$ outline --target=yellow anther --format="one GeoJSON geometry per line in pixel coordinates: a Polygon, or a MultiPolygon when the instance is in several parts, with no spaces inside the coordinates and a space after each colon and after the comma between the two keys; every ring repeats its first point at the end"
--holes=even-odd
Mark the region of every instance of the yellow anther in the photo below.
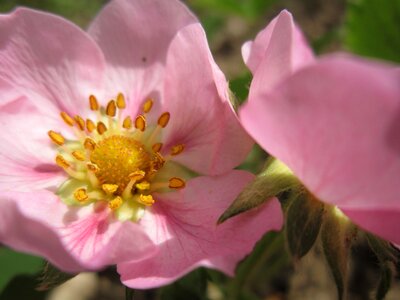
{"type": "Polygon", "coordinates": [[[148,99],[143,105],[143,111],[144,113],[148,113],[152,108],[153,104],[153,100],[152,99],[148,99]]]}
{"type": "Polygon", "coordinates": [[[51,130],[49,132],[48,130],[48,135],[53,142],[58,145],[61,146],[65,143],[65,139],[61,134],[51,130]]]}
{"type": "Polygon", "coordinates": [[[70,126],[74,126],[74,119],[65,112],[61,112],[60,115],[63,120],[66,124],[70,126]]]}
{"type": "Polygon", "coordinates": [[[134,181],[138,181],[144,178],[145,176],[145,172],[141,170],[138,170],[130,174],[129,175],[129,179],[134,181]]]}
{"type": "Polygon", "coordinates": [[[72,154],[74,157],[76,159],[80,161],[85,161],[86,159],[85,154],[80,151],[73,151],[72,154]]]}
{"type": "Polygon", "coordinates": [[[91,120],[90,119],[86,119],[86,128],[90,134],[92,132],[96,129],[96,127],[95,123],[91,120]]]}
{"type": "Polygon", "coordinates": [[[176,189],[181,189],[185,187],[185,181],[183,179],[176,177],[174,177],[169,179],[169,188],[176,189]]]}
{"type": "Polygon", "coordinates": [[[102,184],[102,188],[104,192],[108,194],[112,194],[117,191],[118,187],[118,185],[114,184],[102,184]]]}
{"type": "Polygon", "coordinates": [[[95,141],[94,141],[90,138],[86,138],[84,142],[84,145],[85,149],[90,150],[88,151],[93,151],[95,149],[96,145],[95,141]]]}
{"type": "Polygon", "coordinates": [[[123,203],[123,199],[119,196],[116,197],[110,201],[109,201],[108,205],[111,210],[115,210],[119,208],[123,203]]]}
{"type": "Polygon", "coordinates": [[[163,145],[162,143],[156,143],[152,146],[152,150],[155,152],[159,152],[161,149],[163,145]]]}
{"type": "Polygon", "coordinates": [[[159,117],[158,121],[158,125],[162,127],[163,128],[165,128],[167,125],[170,119],[170,114],[169,112],[165,112],[159,117]]]}
{"type": "Polygon", "coordinates": [[[106,114],[111,117],[114,117],[116,114],[116,105],[114,100],[111,100],[107,105],[106,110],[106,114]]]}
{"type": "Polygon", "coordinates": [[[173,155],[174,156],[179,154],[183,152],[185,148],[185,145],[183,144],[179,144],[174,146],[171,148],[171,155],[173,155]]]}
{"type": "Polygon", "coordinates": [[[74,197],[77,201],[82,202],[88,199],[89,198],[87,194],[87,192],[85,188],[80,188],[76,190],[73,195],[74,195],[74,197]]]}
{"type": "Polygon", "coordinates": [[[150,183],[146,181],[142,181],[144,182],[141,182],[135,185],[136,188],[142,191],[147,190],[151,189],[150,188],[150,183]]]}
{"type": "Polygon", "coordinates": [[[97,111],[99,109],[99,105],[97,99],[94,95],[90,95],[89,99],[90,109],[93,111],[97,111]]]}
{"type": "Polygon", "coordinates": [[[138,199],[136,200],[140,203],[144,205],[149,206],[153,205],[155,202],[155,201],[151,195],[146,195],[140,194],[138,199]]]}
{"type": "Polygon", "coordinates": [[[126,108],[126,104],[124,95],[121,93],[119,93],[117,97],[116,104],[118,108],[118,109],[122,109],[126,108]]]}
{"type": "Polygon", "coordinates": [[[135,128],[136,128],[143,132],[145,130],[146,126],[146,120],[144,116],[143,115],[139,115],[135,120],[135,128]]]}
{"type": "Polygon", "coordinates": [[[62,168],[64,168],[65,169],[70,167],[70,165],[62,155],[57,155],[55,160],[56,164],[62,168]]]}
{"type": "Polygon", "coordinates": [[[84,131],[85,129],[85,121],[78,115],[76,115],[74,119],[75,119],[77,126],[80,130],[84,131]]]}
{"type": "Polygon", "coordinates": [[[96,173],[99,169],[97,165],[92,163],[88,163],[87,166],[88,170],[92,172],[96,173]]]}
{"type": "Polygon", "coordinates": [[[97,130],[100,135],[105,134],[103,133],[107,131],[107,129],[106,125],[102,122],[101,121],[97,123],[97,130]]]}
{"type": "Polygon", "coordinates": [[[132,126],[132,121],[131,117],[127,116],[123,121],[123,128],[128,129],[130,129],[132,126]]]}

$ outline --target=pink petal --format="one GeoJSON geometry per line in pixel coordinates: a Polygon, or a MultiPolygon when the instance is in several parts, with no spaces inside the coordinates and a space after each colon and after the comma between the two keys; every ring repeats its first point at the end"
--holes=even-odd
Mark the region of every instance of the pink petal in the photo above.
{"type": "MultiPolygon", "coordinates": [[[[3,128],[0,132],[0,191],[29,191],[42,189],[44,188],[54,190],[66,179],[63,171],[55,165],[55,161],[56,151],[47,134],[50,129],[60,128],[59,123],[48,117],[35,112],[29,113],[26,112],[17,114],[0,112],[0,127],[3,128]]],[[[20,98],[14,105],[26,102],[26,98],[20,98]]],[[[12,105],[6,110],[9,111],[14,106],[12,105]]]]}
{"type": "Polygon", "coordinates": [[[400,210],[398,207],[390,209],[382,209],[382,210],[374,208],[373,209],[365,208],[367,209],[359,208],[353,209],[345,207],[347,208],[342,208],[343,212],[354,222],[361,225],[364,229],[381,236],[381,237],[398,245],[400,244],[400,233],[399,229],[400,227],[399,223],[400,217],[400,210]]]}
{"type": "Polygon", "coordinates": [[[177,34],[170,46],[165,73],[165,82],[164,89],[165,93],[164,110],[171,112],[171,119],[165,131],[164,149],[175,144],[185,143],[185,151],[177,157],[177,161],[194,170],[201,173],[214,175],[223,173],[238,165],[247,155],[252,145],[252,141],[242,128],[238,121],[229,101],[227,84],[224,77],[212,58],[203,29],[198,23],[186,27],[177,34]]]}
{"type": "Polygon", "coordinates": [[[136,263],[123,263],[118,266],[118,271],[124,284],[134,288],[148,288],[168,284],[196,267],[202,265],[218,269],[232,275],[236,263],[252,250],[254,245],[266,231],[280,229],[282,222],[282,214],[277,199],[271,199],[264,207],[243,214],[217,226],[216,222],[218,218],[248,182],[254,177],[245,171],[231,171],[223,176],[215,177],[198,177],[188,182],[186,188],[179,192],[164,194],[159,196],[159,201],[153,206],[154,210],[146,214],[140,222],[151,238],[159,246],[159,255],[150,258],[136,263]]]}
{"type": "Polygon", "coordinates": [[[115,95],[120,91],[127,95],[130,103],[130,110],[137,107],[139,101],[143,101],[153,90],[159,90],[159,86],[162,79],[167,50],[172,39],[179,29],[191,23],[198,21],[181,2],[173,0],[168,1],[158,0],[138,0],[134,1],[124,0],[116,0],[109,3],[89,27],[89,34],[93,36],[104,52],[107,63],[107,89],[111,97],[115,95]]]}
{"type": "Polygon", "coordinates": [[[0,93],[1,97],[0,110],[1,113],[5,113],[16,114],[23,111],[26,112],[31,112],[36,109],[32,103],[19,91],[9,82],[4,79],[0,79],[0,93]]]}
{"type": "Polygon", "coordinates": [[[4,79],[10,82],[32,101],[36,106],[40,107],[42,111],[58,113],[60,110],[75,114],[81,111],[87,104],[85,100],[91,93],[95,93],[102,81],[104,64],[102,55],[95,43],[80,29],[71,23],[59,17],[49,14],[23,8],[19,8],[9,15],[0,15],[0,79],[4,79]]]}
{"type": "Polygon", "coordinates": [[[254,41],[245,43],[242,49],[242,53],[246,64],[254,75],[250,91],[249,101],[252,101],[253,94],[260,89],[266,90],[271,88],[281,80],[293,73],[296,70],[314,61],[313,52],[308,45],[300,29],[295,25],[292,15],[284,9],[276,18],[272,20],[266,28],[259,33],[254,41]]]}
{"type": "MultiPolygon", "coordinates": [[[[284,82],[271,94],[266,93],[245,105],[240,114],[244,125],[264,149],[287,164],[312,193],[322,200],[337,205],[342,209],[378,211],[399,210],[400,178],[400,75],[389,66],[350,57],[329,57],[321,60],[318,64],[305,68],[284,82]]],[[[381,229],[374,231],[385,237],[384,219],[377,219],[360,218],[356,220],[362,227],[369,228],[369,222],[381,224],[381,229]]]]}
{"type": "Polygon", "coordinates": [[[140,228],[137,224],[130,222],[122,223],[117,221],[113,222],[107,209],[95,211],[92,206],[81,208],[69,208],[64,204],[51,192],[43,191],[32,193],[0,193],[0,201],[2,208],[0,215],[0,241],[5,244],[18,250],[43,256],[64,271],[75,272],[90,269],[98,269],[107,265],[119,263],[123,261],[142,259],[155,254],[156,249],[145,233],[140,228]]]}

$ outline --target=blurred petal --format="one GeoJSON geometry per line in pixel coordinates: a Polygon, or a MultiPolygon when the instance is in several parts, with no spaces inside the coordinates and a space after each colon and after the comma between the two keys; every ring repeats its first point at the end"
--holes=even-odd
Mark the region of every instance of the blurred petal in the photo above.
{"type": "Polygon", "coordinates": [[[268,26],[257,35],[256,39],[252,42],[248,42],[243,45],[242,52],[245,62],[253,74],[254,77],[251,85],[249,101],[256,97],[258,92],[264,91],[271,88],[281,80],[290,75],[296,70],[314,61],[313,53],[299,28],[295,25],[292,15],[284,9],[276,18],[272,20],[268,26]]]}
{"type": "Polygon", "coordinates": [[[180,192],[159,195],[159,200],[154,206],[154,210],[146,214],[140,222],[151,238],[159,246],[159,255],[150,258],[136,263],[123,263],[118,266],[118,271],[124,284],[134,288],[148,288],[167,284],[195,268],[202,265],[218,269],[232,275],[236,263],[252,250],[254,245],[267,230],[280,230],[282,223],[282,214],[279,203],[276,199],[271,199],[266,205],[231,219],[221,225],[216,225],[217,219],[253,176],[249,173],[242,171],[231,171],[223,176],[215,177],[198,177],[189,181],[185,189],[180,192]]]}
{"type": "Polygon", "coordinates": [[[227,84],[224,77],[212,58],[203,29],[198,23],[186,27],[177,34],[169,49],[165,74],[166,78],[164,87],[165,97],[164,110],[171,112],[171,120],[166,129],[165,149],[176,144],[185,144],[185,151],[177,157],[177,161],[194,170],[201,173],[215,175],[228,171],[242,162],[250,150],[253,142],[241,126],[229,102],[227,84]]]}
{"type": "Polygon", "coordinates": [[[81,29],[69,22],[59,17],[49,14],[23,8],[19,8],[9,15],[0,15],[0,79],[4,79],[10,82],[33,102],[37,106],[44,112],[53,111],[57,114],[60,110],[75,114],[83,109],[86,103],[85,99],[98,88],[102,82],[103,70],[103,57],[97,46],[81,29]]]}
{"type": "Polygon", "coordinates": [[[58,267],[65,271],[74,272],[90,269],[98,269],[110,264],[114,264],[127,260],[142,259],[154,254],[156,249],[147,236],[137,224],[130,222],[123,223],[110,221],[108,210],[93,210],[92,206],[81,208],[68,208],[51,192],[44,191],[32,193],[19,193],[13,192],[0,194],[0,202],[2,206],[0,213],[0,240],[5,244],[20,251],[25,251],[43,256],[58,267]]]}
{"type": "Polygon", "coordinates": [[[88,32],[97,41],[104,53],[107,63],[107,90],[110,97],[115,97],[118,92],[123,92],[128,98],[132,109],[137,109],[138,104],[146,98],[153,91],[160,88],[167,51],[171,40],[180,29],[188,24],[197,22],[197,20],[181,2],[174,0],[167,1],[159,0],[138,0],[134,1],[124,0],[116,0],[108,3],[91,25],[88,32]]]}
{"type": "MultiPolygon", "coordinates": [[[[312,193],[321,200],[338,206],[343,209],[377,211],[400,210],[400,196],[400,80],[399,73],[389,66],[352,57],[330,57],[321,60],[318,64],[303,69],[284,82],[271,94],[266,93],[246,105],[241,112],[243,124],[264,149],[287,164],[312,193]]],[[[364,228],[370,228],[369,224],[381,224],[380,235],[385,236],[385,219],[376,218],[372,219],[361,217],[358,212],[356,222],[364,228]]]]}

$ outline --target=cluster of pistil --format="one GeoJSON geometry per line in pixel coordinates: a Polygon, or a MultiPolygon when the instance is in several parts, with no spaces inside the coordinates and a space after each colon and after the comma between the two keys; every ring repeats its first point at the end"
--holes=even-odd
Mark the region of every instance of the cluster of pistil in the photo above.
{"type": "Polygon", "coordinates": [[[48,134],[50,138],[59,148],[55,161],[69,176],[74,181],[79,183],[72,196],[78,203],[83,205],[99,201],[107,203],[110,209],[117,210],[124,205],[141,207],[150,206],[156,202],[151,193],[167,188],[172,189],[180,189],[185,187],[185,181],[177,177],[172,177],[166,182],[155,180],[156,176],[167,162],[173,157],[183,152],[185,147],[183,143],[171,147],[168,155],[164,156],[160,153],[163,146],[158,140],[162,129],[168,125],[170,118],[169,112],[162,113],[159,117],[156,126],[147,127],[147,114],[152,110],[153,100],[149,98],[143,105],[143,112],[137,116],[134,120],[129,116],[122,118],[122,112],[126,107],[125,97],[120,92],[115,100],[109,101],[106,107],[100,107],[96,97],[92,95],[89,98],[90,109],[97,114],[97,123],[91,119],[83,119],[80,115],[72,116],[65,112],[60,113],[62,120],[75,132],[76,140],[68,140],[60,133],[50,130],[48,134]]]}

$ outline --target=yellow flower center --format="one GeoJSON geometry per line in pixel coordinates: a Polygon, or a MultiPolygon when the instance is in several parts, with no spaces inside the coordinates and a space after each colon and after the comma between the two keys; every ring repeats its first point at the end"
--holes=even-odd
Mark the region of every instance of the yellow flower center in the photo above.
{"type": "Polygon", "coordinates": [[[122,119],[121,114],[126,105],[124,96],[120,93],[116,99],[109,101],[105,108],[101,107],[94,96],[89,97],[90,109],[97,114],[97,122],[90,119],[85,120],[79,115],[73,117],[64,112],[60,114],[63,121],[74,131],[76,138],[68,141],[61,133],[50,130],[48,134],[50,138],[59,149],[55,161],[69,176],[68,180],[59,188],[58,194],[65,203],[71,205],[86,205],[96,202],[107,203],[109,208],[114,211],[119,219],[137,221],[143,213],[145,207],[153,205],[156,201],[151,194],[162,189],[180,189],[185,187],[185,181],[178,177],[172,177],[166,182],[160,181],[156,175],[163,171],[164,164],[169,163],[171,158],[183,152],[185,148],[185,144],[177,144],[170,148],[168,156],[163,156],[160,152],[164,145],[158,141],[161,131],[169,124],[170,114],[165,112],[159,116],[157,123],[148,127],[146,115],[150,112],[154,101],[150,99],[143,104],[143,113],[137,116],[134,120],[129,116],[122,119]]]}

